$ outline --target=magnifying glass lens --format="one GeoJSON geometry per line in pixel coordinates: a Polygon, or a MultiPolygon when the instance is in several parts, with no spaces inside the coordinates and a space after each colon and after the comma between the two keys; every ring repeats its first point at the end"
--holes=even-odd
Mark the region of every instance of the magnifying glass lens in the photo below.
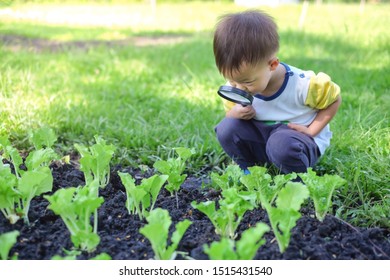
{"type": "Polygon", "coordinates": [[[246,92],[237,88],[236,88],[229,86],[224,85],[219,88],[218,93],[220,96],[226,99],[235,103],[240,104],[244,106],[251,105],[253,101],[253,96],[246,92]]]}
{"type": "Polygon", "coordinates": [[[224,96],[232,100],[234,100],[238,102],[249,102],[249,100],[247,98],[232,92],[224,91],[219,92],[224,96]]]}

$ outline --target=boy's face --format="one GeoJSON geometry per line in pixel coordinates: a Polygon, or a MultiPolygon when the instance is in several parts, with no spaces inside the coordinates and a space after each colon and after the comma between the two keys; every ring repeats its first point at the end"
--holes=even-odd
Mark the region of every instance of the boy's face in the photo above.
{"type": "MultiPolygon", "coordinates": [[[[225,76],[231,86],[238,88],[247,92],[253,95],[259,93],[263,93],[266,89],[268,85],[271,78],[271,74],[274,69],[273,68],[274,59],[267,62],[263,62],[256,65],[252,65],[247,63],[243,63],[238,71],[237,69],[230,74],[225,76]]],[[[278,64],[277,58],[275,58],[277,61],[278,64]]]]}

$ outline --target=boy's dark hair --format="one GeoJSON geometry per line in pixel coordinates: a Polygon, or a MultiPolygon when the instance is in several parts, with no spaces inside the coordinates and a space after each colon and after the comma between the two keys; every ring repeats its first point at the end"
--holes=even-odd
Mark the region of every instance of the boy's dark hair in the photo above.
{"type": "Polygon", "coordinates": [[[244,12],[229,14],[222,16],[216,26],[213,45],[215,60],[218,69],[223,75],[230,74],[235,70],[239,71],[243,61],[251,65],[255,65],[262,60],[267,59],[278,51],[279,47],[279,37],[277,31],[277,27],[272,17],[263,12],[255,10],[250,10],[244,12]]]}

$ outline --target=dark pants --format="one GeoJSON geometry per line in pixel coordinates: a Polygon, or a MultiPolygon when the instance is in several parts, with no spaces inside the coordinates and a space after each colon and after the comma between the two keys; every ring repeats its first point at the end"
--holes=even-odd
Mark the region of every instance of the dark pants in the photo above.
{"type": "Polygon", "coordinates": [[[232,118],[225,118],[219,123],[215,129],[218,140],[226,153],[244,170],[251,166],[257,165],[272,164],[279,168],[282,173],[301,172],[306,172],[308,167],[313,167],[320,156],[319,150],[312,137],[288,128],[285,124],[268,125],[256,120],[243,120],[232,118]]]}

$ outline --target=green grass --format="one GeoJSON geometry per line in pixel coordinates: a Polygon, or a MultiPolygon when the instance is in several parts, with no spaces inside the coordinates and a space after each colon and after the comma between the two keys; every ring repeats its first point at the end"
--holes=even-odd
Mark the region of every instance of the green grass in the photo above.
{"type": "MultiPolygon", "coordinates": [[[[214,66],[212,50],[212,29],[219,15],[240,9],[232,4],[214,2],[205,4],[196,2],[184,4],[159,4],[154,18],[147,4],[112,5],[96,4],[92,6],[79,5],[27,4],[7,7],[12,10],[47,13],[51,15],[60,9],[55,17],[46,17],[54,22],[49,23],[27,19],[16,19],[4,13],[4,7],[0,27],[0,133],[8,135],[15,145],[21,149],[28,149],[27,134],[31,130],[44,125],[52,127],[59,137],[57,148],[64,155],[73,151],[75,143],[92,144],[94,135],[98,134],[117,147],[115,162],[135,166],[142,164],[151,165],[158,158],[165,158],[172,155],[172,148],[179,146],[193,147],[198,151],[187,170],[195,174],[219,170],[229,162],[215,139],[213,128],[224,115],[216,90],[224,81],[214,66]],[[99,15],[93,25],[85,26],[80,24],[68,25],[60,20],[60,15],[72,14],[75,19],[83,18],[92,11],[99,15]],[[169,44],[137,45],[141,39],[162,38],[175,40],[169,44]],[[115,26],[104,26],[110,13],[115,15],[115,26]],[[1,43],[11,38],[13,42],[1,43]]],[[[366,5],[364,14],[360,14],[358,5],[329,5],[310,5],[303,29],[298,28],[301,6],[283,6],[265,9],[274,16],[279,26],[281,39],[280,60],[295,66],[327,73],[342,87],[343,104],[331,125],[334,135],[331,146],[319,163],[318,171],[339,174],[348,180],[348,185],[338,191],[335,198],[338,216],[361,226],[389,226],[390,200],[390,131],[389,126],[390,90],[390,35],[388,30],[390,4],[366,5]]]]}

